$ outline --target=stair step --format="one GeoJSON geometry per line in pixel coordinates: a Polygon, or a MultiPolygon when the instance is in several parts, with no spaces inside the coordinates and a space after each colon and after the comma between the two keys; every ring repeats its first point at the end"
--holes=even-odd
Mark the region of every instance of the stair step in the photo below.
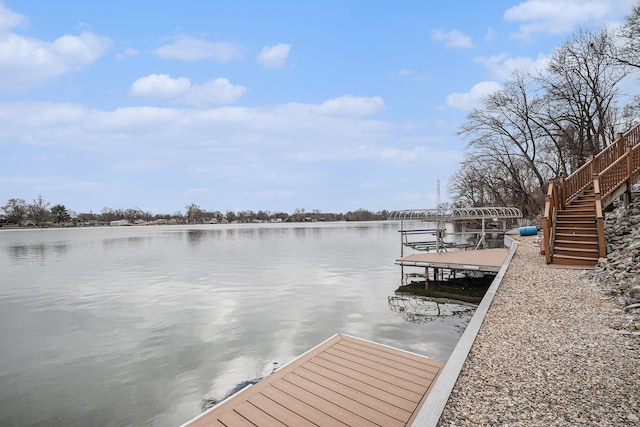
{"type": "Polygon", "coordinates": [[[589,219],[596,220],[596,212],[592,209],[587,211],[564,211],[558,212],[558,219],[565,219],[569,218],[580,219],[589,219]]]}
{"type": "Polygon", "coordinates": [[[557,239],[563,236],[571,236],[571,239],[578,239],[582,236],[588,236],[592,238],[596,238],[597,240],[598,235],[596,229],[575,228],[566,228],[556,229],[555,238],[557,239]]]}
{"type": "Polygon", "coordinates": [[[560,255],[553,255],[553,263],[560,265],[571,265],[588,266],[592,267],[596,265],[598,260],[597,258],[580,257],[560,255]]]}
{"type": "Polygon", "coordinates": [[[582,205],[574,205],[568,206],[563,210],[558,212],[567,211],[572,211],[570,212],[578,211],[580,212],[584,211],[591,212],[595,212],[596,208],[595,209],[595,204],[586,204],[582,205]]]}
{"type": "Polygon", "coordinates": [[[566,221],[567,222],[558,221],[556,224],[556,234],[560,230],[571,230],[572,233],[578,230],[597,230],[596,223],[594,222],[588,222],[566,221]]]}
{"type": "Polygon", "coordinates": [[[595,221],[557,221],[556,225],[556,229],[592,229],[590,228],[597,229],[595,221]]]}
{"type": "Polygon", "coordinates": [[[558,251],[574,251],[578,253],[581,253],[588,256],[593,252],[594,255],[597,255],[597,246],[588,248],[582,248],[574,247],[574,242],[568,242],[568,245],[562,245],[557,242],[554,245],[554,254],[558,251]]]}
{"type": "Polygon", "coordinates": [[[587,221],[591,221],[595,224],[596,220],[596,216],[594,215],[574,215],[570,212],[566,212],[562,215],[558,215],[558,217],[557,221],[580,221],[582,222],[587,221]]]}
{"type": "Polygon", "coordinates": [[[565,209],[591,209],[595,210],[595,203],[588,202],[590,203],[579,203],[567,205],[566,204],[565,209]]]}
{"type": "Polygon", "coordinates": [[[584,200],[586,201],[579,201],[570,203],[565,206],[565,209],[586,208],[596,209],[595,208],[595,201],[590,201],[584,200]]]}
{"type": "Polygon", "coordinates": [[[595,204],[595,197],[581,197],[576,199],[570,204],[595,204]]]}
{"type": "Polygon", "coordinates": [[[580,233],[581,234],[575,233],[563,233],[557,232],[555,237],[556,241],[574,241],[572,242],[585,241],[590,242],[592,241],[597,243],[598,239],[597,233],[588,234],[580,233]]]}
{"type": "Polygon", "coordinates": [[[598,247],[598,243],[597,238],[595,241],[591,240],[558,240],[556,237],[555,244],[555,248],[573,248],[580,249],[595,250],[597,253],[598,247]]]}

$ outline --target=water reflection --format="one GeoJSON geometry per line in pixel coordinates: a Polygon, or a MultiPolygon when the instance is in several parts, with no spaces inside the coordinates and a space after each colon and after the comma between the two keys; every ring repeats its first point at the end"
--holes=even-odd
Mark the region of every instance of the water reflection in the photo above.
{"type": "Polygon", "coordinates": [[[67,245],[65,241],[52,244],[43,244],[17,245],[9,246],[8,251],[14,260],[27,261],[43,261],[48,258],[51,260],[61,260],[67,252],[67,245]]]}
{"type": "Polygon", "coordinates": [[[477,307],[475,304],[458,301],[449,299],[397,294],[398,295],[388,297],[389,308],[394,312],[400,313],[405,321],[413,323],[427,323],[435,320],[441,317],[462,317],[465,315],[473,313],[477,307]]]}
{"type": "Polygon", "coordinates": [[[123,237],[109,238],[102,240],[102,243],[105,248],[109,250],[130,248],[135,247],[141,245],[143,241],[149,237],[141,236],[129,236],[127,237],[123,237]]]}
{"type": "Polygon", "coordinates": [[[491,274],[483,274],[452,278],[448,280],[438,281],[419,279],[415,278],[405,285],[403,281],[393,296],[388,296],[388,304],[391,311],[402,314],[404,320],[413,323],[426,323],[431,322],[439,318],[471,316],[484,296],[495,275],[491,274]]]}

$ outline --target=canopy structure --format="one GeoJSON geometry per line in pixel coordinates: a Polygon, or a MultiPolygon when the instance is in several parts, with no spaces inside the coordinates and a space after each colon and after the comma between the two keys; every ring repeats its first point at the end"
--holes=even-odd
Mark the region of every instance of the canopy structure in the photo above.
{"type": "Polygon", "coordinates": [[[392,211],[387,218],[390,220],[423,220],[435,222],[444,221],[449,222],[467,220],[504,219],[513,219],[522,218],[522,213],[518,208],[512,207],[470,207],[468,208],[430,209],[419,209],[392,211]]]}

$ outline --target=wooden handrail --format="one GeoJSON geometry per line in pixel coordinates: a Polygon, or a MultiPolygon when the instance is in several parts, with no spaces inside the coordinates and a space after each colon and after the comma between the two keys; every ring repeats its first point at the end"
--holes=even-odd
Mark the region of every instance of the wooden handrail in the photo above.
{"type": "Polygon", "coordinates": [[[562,181],[560,194],[563,194],[562,204],[564,205],[570,201],[583,191],[591,182],[592,179],[591,162],[587,162],[577,170],[562,181]]]}
{"type": "MultiPolygon", "coordinates": [[[[591,184],[593,173],[598,173],[601,177],[603,173],[627,154],[627,147],[633,147],[635,152],[635,148],[640,146],[640,122],[626,132],[619,134],[612,144],[611,144],[597,154],[561,182],[560,194],[562,195],[561,205],[564,206],[591,184]]],[[[640,167],[640,159],[634,154],[631,159],[634,170],[640,167]]],[[[611,184],[607,183],[606,186],[613,185],[616,187],[632,177],[628,176],[619,183],[611,184]]]]}
{"type": "Polygon", "coordinates": [[[625,141],[627,146],[632,146],[634,147],[640,144],[640,124],[638,124],[625,133],[623,134],[623,138],[625,141]]]}
{"type": "Polygon", "coordinates": [[[633,175],[639,172],[640,172],[640,143],[639,143],[632,148],[631,159],[631,174],[633,175]]]}
{"type": "Polygon", "coordinates": [[[597,175],[599,177],[600,185],[602,192],[602,196],[605,197],[612,193],[617,189],[619,185],[623,184],[629,178],[627,161],[628,153],[624,155],[597,175]]]}
{"type": "Polygon", "coordinates": [[[623,134],[619,134],[612,144],[606,147],[596,155],[594,156],[593,161],[593,172],[599,173],[615,162],[624,152],[625,143],[625,139],[623,134]]]}

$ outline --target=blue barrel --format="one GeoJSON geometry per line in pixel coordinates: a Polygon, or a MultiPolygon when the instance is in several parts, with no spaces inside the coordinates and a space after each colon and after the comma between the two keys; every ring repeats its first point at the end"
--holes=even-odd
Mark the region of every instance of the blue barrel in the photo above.
{"type": "Polygon", "coordinates": [[[537,233],[537,227],[535,226],[528,226],[524,227],[520,227],[519,229],[519,232],[520,236],[527,236],[536,235],[537,233]]]}

